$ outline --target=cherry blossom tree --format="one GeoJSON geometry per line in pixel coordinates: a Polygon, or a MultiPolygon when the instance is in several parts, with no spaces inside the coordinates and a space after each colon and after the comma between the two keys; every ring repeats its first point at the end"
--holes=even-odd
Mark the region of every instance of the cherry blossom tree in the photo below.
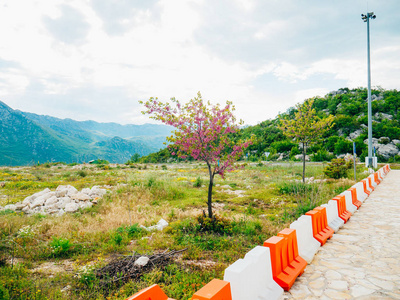
{"type": "Polygon", "coordinates": [[[150,118],[160,121],[165,124],[175,127],[175,132],[166,140],[171,143],[168,147],[173,150],[172,154],[180,158],[184,159],[190,156],[196,160],[205,162],[208,168],[209,175],[208,198],[208,217],[213,218],[212,205],[212,191],[215,175],[220,175],[223,179],[226,172],[230,172],[238,167],[234,163],[242,156],[245,149],[251,144],[251,140],[234,142],[232,135],[239,130],[239,126],[242,122],[236,123],[236,119],[233,114],[235,108],[230,101],[227,101],[225,106],[212,105],[209,101],[205,104],[199,92],[195,98],[184,104],[173,98],[168,102],[164,103],[155,98],[150,98],[147,102],[139,101],[147,109],[141,113],[150,115],[150,118]]]}

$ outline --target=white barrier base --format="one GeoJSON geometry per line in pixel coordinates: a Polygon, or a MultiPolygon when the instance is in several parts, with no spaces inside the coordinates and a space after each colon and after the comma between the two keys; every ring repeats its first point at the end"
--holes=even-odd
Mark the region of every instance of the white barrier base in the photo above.
{"type": "Polygon", "coordinates": [[[270,253],[270,249],[267,247],[257,246],[245,255],[244,259],[239,259],[227,268],[224,273],[224,280],[230,282],[232,296],[232,300],[242,300],[257,299],[261,300],[274,299],[280,299],[283,294],[283,289],[273,280],[272,273],[270,253]]]}
{"type": "Polygon", "coordinates": [[[375,179],[374,174],[369,175],[371,176],[367,176],[371,178],[371,183],[374,188],[379,184],[377,183],[376,183],[375,179]]]}
{"type": "Polygon", "coordinates": [[[310,264],[314,256],[319,249],[322,244],[313,237],[311,216],[303,215],[295,221],[291,223],[290,228],[296,230],[296,234],[298,246],[299,254],[302,258],[306,260],[308,264],[310,264]]]}
{"type": "MultiPolygon", "coordinates": [[[[364,192],[363,182],[359,182],[352,186],[352,187],[356,188],[357,192],[357,199],[362,202],[364,202],[364,201],[368,196],[369,195],[364,192]]],[[[347,205],[347,202],[346,203],[347,205]]]]}
{"type": "MultiPolygon", "coordinates": [[[[345,196],[346,205],[346,209],[352,213],[350,214],[354,214],[355,211],[357,211],[357,207],[352,203],[352,197],[351,192],[347,190],[347,191],[344,192],[340,194],[345,196]]],[[[357,196],[358,194],[358,189],[357,191],[357,196]]],[[[361,184],[362,186],[362,183],[361,184]]]]}
{"type": "Polygon", "coordinates": [[[338,208],[337,201],[332,200],[328,200],[328,204],[324,204],[322,205],[321,206],[326,208],[328,225],[336,232],[344,225],[344,221],[339,217],[338,212],[338,208]]]}

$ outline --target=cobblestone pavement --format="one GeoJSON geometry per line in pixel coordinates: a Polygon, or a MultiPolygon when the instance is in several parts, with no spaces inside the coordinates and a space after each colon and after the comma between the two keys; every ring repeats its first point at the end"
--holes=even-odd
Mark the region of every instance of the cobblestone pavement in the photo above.
{"type": "Polygon", "coordinates": [[[311,263],[306,268],[304,273],[298,278],[289,292],[285,292],[282,299],[400,299],[400,170],[392,170],[376,188],[349,220],[318,252],[311,263]]]}

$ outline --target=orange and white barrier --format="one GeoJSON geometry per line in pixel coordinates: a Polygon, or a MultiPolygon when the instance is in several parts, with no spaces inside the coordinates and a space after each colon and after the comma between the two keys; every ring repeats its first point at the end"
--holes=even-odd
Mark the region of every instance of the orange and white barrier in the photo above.
{"type": "Polygon", "coordinates": [[[316,253],[319,249],[321,245],[319,241],[316,240],[313,236],[313,230],[312,225],[311,216],[303,215],[297,219],[297,220],[290,224],[290,228],[295,230],[297,239],[299,255],[307,261],[308,265],[312,261],[316,253]]]}
{"type": "Polygon", "coordinates": [[[286,228],[278,233],[278,236],[273,236],[264,242],[264,246],[270,248],[271,261],[273,278],[284,290],[288,291],[294,283],[297,277],[303,273],[307,263],[298,253],[297,238],[294,229],[286,228]]]}
{"type": "Polygon", "coordinates": [[[157,284],[155,284],[151,286],[140,291],[125,300],[175,300],[173,299],[168,297],[157,284]]]}
{"type": "Polygon", "coordinates": [[[204,286],[192,296],[192,300],[232,300],[231,290],[229,282],[217,279],[214,279],[204,286]]]}
{"type": "Polygon", "coordinates": [[[339,210],[338,209],[338,205],[337,201],[329,200],[327,204],[324,204],[320,206],[326,208],[328,226],[330,227],[336,232],[344,225],[344,221],[340,218],[338,214],[339,210]]]}
{"type": "Polygon", "coordinates": [[[364,201],[368,196],[368,195],[364,190],[364,186],[362,182],[355,183],[352,187],[356,188],[357,192],[357,200],[364,202],[364,201]]]}
{"type": "Polygon", "coordinates": [[[257,246],[245,255],[244,259],[239,259],[227,268],[224,273],[224,280],[230,282],[231,286],[232,299],[235,300],[260,299],[280,299],[283,293],[283,289],[273,280],[270,251],[268,247],[257,246]]]}
{"type": "MultiPolygon", "coordinates": [[[[346,209],[352,214],[354,214],[355,210],[356,212],[359,206],[357,206],[353,203],[353,199],[351,191],[347,190],[346,191],[340,194],[339,196],[344,196],[345,198],[346,205],[346,209]]],[[[358,203],[357,201],[356,203],[358,203]]],[[[358,204],[360,204],[361,202],[358,204]]]]}

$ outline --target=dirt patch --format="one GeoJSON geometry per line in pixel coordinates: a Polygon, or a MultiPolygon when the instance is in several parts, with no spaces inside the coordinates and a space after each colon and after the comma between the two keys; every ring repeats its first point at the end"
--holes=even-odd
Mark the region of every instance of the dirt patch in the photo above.
{"type": "Polygon", "coordinates": [[[39,273],[49,275],[54,275],[58,273],[68,272],[72,272],[74,271],[73,262],[70,260],[62,260],[64,261],[54,262],[46,262],[42,264],[31,270],[32,273],[39,273]]]}

